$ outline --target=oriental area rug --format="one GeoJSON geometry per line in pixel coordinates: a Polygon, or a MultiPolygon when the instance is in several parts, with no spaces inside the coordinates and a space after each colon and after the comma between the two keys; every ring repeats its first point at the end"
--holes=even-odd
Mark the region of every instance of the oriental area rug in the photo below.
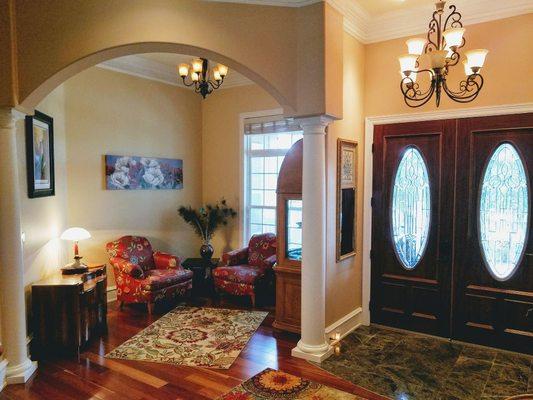
{"type": "Polygon", "coordinates": [[[181,365],[224,369],[228,369],[238,356],[267,315],[267,312],[249,311],[196,307],[179,306],[165,315],[145,329],[106,355],[109,358],[144,361],[181,365]]]}
{"type": "Polygon", "coordinates": [[[289,399],[294,400],[366,400],[366,398],[361,397],[345,392],[277,370],[270,369],[266,369],[261,372],[217,399],[218,400],[266,400],[270,399],[275,400],[289,399]]]}

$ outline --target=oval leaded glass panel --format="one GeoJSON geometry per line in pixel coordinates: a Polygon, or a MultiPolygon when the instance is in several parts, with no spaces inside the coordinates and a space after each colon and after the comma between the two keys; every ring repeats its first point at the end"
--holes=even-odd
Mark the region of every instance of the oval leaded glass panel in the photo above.
{"type": "Polygon", "coordinates": [[[430,190],[427,166],[420,152],[415,147],[409,147],[402,156],[393,184],[391,215],[392,236],[395,251],[400,261],[406,269],[414,269],[422,257],[425,250],[428,238],[430,223],[430,190]]]}
{"type": "Polygon", "coordinates": [[[529,194],[528,181],[524,164],[517,151],[510,143],[504,143],[497,147],[487,163],[481,183],[479,210],[479,232],[482,251],[486,265],[490,273],[498,280],[504,280],[510,278],[519,263],[524,252],[528,228],[529,206],[529,194]]]}

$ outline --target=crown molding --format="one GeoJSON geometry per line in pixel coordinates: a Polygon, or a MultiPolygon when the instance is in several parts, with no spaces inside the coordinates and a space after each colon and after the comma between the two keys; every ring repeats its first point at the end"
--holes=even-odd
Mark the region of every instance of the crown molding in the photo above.
{"type": "MultiPolygon", "coordinates": [[[[435,8],[433,2],[429,0],[426,5],[386,13],[374,16],[369,13],[361,6],[357,0],[208,0],[218,2],[228,2],[281,7],[302,7],[321,1],[325,1],[340,12],[344,17],[344,30],[364,44],[373,43],[427,32],[428,23],[435,8]]],[[[465,26],[529,13],[533,13],[533,0],[448,0],[448,4],[455,4],[463,16],[462,20],[465,26]]]]}
{"type": "MultiPolygon", "coordinates": [[[[146,79],[186,89],[191,89],[179,81],[174,69],[170,69],[167,65],[135,55],[112,59],[98,64],[97,67],[146,79]]],[[[241,75],[237,75],[232,74],[229,80],[225,80],[219,90],[227,89],[233,87],[248,85],[252,84],[253,82],[241,75]]]]}
{"type": "MultiPolygon", "coordinates": [[[[371,18],[368,22],[366,34],[362,41],[365,43],[373,43],[427,32],[427,26],[435,7],[431,4],[428,5],[415,8],[391,12],[375,17],[371,18]]],[[[459,11],[462,15],[462,21],[465,26],[500,19],[516,16],[533,12],[533,2],[530,0],[508,0],[504,1],[484,0],[454,0],[447,3],[456,5],[459,11]]]]}

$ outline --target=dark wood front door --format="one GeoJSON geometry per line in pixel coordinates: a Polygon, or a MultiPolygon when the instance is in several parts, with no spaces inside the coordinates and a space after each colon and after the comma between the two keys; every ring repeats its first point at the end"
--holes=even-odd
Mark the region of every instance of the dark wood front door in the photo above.
{"type": "Polygon", "coordinates": [[[461,119],[377,126],[374,131],[373,175],[371,320],[376,323],[525,352],[533,353],[533,236],[530,232],[533,167],[533,113],[524,115],[461,119]]]}
{"type": "Polygon", "coordinates": [[[458,120],[458,156],[456,231],[456,261],[454,315],[454,336],[463,340],[533,353],[533,236],[531,232],[531,189],[533,185],[533,114],[458,120]]]}
{"type": "Polygon", "coordinates": [[[450,318],[451,239],[453,234],[451,217],[453,213],[453,193],[455,137],[453,120],[404,124],[384,125],[375,127],[374,148],[372,259],[371,317],[373,322],[445,336],[449,333],[450,318]]]}

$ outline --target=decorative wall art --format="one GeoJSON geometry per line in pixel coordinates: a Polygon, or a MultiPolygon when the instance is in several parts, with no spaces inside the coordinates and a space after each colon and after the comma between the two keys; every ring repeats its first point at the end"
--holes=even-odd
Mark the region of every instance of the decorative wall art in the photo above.
{"type": "Polygon", "coordinates": [[[105,155],[106,190],[171,190],[183,188],[183,160],[179,159],[154,158],[131,156],[105,155]]]}
{"type": "Polygon", "coordinates": [[[353,256],[356,252],[356,209],[357,153],[357,142],[343,139],[338,139],[337,148],[337,201],[336,224],[336,257],[337,261],[353,256]]]}
{"type": "Polygon", "coordinates": [[[33,198],[51,196],[55,195],[54,153],[53,138],[53,119],[49,116],[35,110],[35,116],[26,116],[25,121],[26,147],[27,180],[28,188],[28,197],[33,198]]]}

